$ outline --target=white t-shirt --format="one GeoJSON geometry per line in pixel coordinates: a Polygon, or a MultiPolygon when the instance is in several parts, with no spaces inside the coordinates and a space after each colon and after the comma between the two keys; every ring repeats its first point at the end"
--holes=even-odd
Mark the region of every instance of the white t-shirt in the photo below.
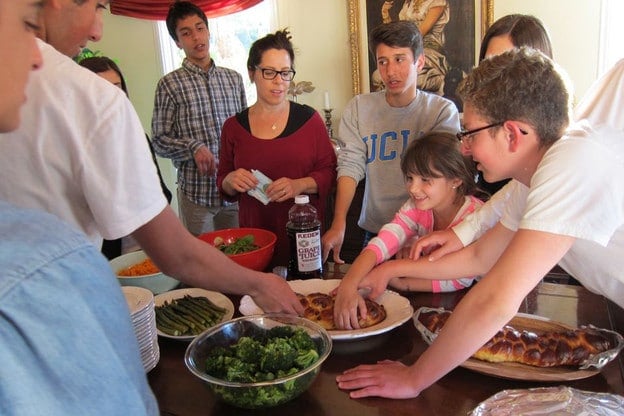
{"type": "Polygon", "coordinates": [[[148,147],[143,129],[131,103],[120,89],[69,59],[44,42],[39,41],[44,63],[42,69],[31,73],[27,89],[27,103],[23,106],[21,126],[17,131],[0,135],[0,164],[3,179],[0,183],[0,198],[22,207],[38,209],[52,213],[84,232],[99,247],[103,238],[114,239],[128,235],[158,215],[167,205],[148,147]]]}
{"type": "Polygon", "coordinates": [[[502,225],[512,230],[523,229],[535,230],[575,237],[576,241],[558,264],[591,291],[603,294],[624,308],[624,213],[624,133],[608,128],[593,131],[587,124],[571,130],[546,152],[535,173],[528,188],[518,183],[513,193],[509,196],[501,221],[502,225]]]}
{"type": "Polygon", "coordinates": [[[464,247],[468,245],[480,237],[500,220],[508,200],[516,191],[516,187],[525,187],[520,183],[512,178],[506,185],[493,195],[492,195],[488,201],[477,210],[467,216],[458,224],[452,227],[453,230],[458,237],[464,247]]]}
{"type": "Polygon", "coordinates": [[[586,119],[594,125],[605,124],[624,131],[624,59],[621,59],[608,71],[593,83],[576,107],[574,114],[576,120],[586,119]]]}

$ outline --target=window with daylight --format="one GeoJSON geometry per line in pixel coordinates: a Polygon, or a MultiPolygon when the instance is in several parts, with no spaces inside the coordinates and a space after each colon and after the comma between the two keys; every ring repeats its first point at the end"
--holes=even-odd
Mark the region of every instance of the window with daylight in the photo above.
{"type": "Polygon", "coordinates": [[[621,17],[624,13],[624,3],[620,0],[604,0],[602,9],[601,30],[600,37],[601,41],[598,71],[602,73],[608,70],[619,60],[624,58],[624,47],[621,40],[624,35],[624,26],[621,21],[621,17]]]}
{"type": "MultiPolygon", "coordinates": [[[[217,66],[226,67],[236,70],[242,75],[246,90],[248,106],[256,102],[256,91],[249,79],[246,67],[249,48],[254,41],[272,31],[275,24],[275,0],[265,0],[251,8],[225,16],[209,19],[210,41],[210,53],[217,66]]],[[[164,20],[156,23],[163,75],[179,68],[184,58],[184,51],[178,48],[170,37],[164,20]]]]}

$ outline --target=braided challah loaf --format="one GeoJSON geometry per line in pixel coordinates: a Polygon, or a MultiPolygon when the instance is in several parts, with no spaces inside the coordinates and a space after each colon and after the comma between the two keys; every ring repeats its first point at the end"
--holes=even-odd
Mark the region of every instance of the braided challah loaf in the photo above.
{"type": "MultiPolygon", "coordinates": [[[[473,355],[474,358],[490,362],[515,362],[540,367],[567,366],[578,366],[595,354],[611,349],[610,341],[599,332],[588,328],[553,332],[537,333],[525,330],[520,331],[508,325],[501,330],[473,355]]],[[[431,332],[438,333],[442,328],[450,315],[449,311],[439,312],[432,311],[419,314],[418,320],[431,332]]]]}

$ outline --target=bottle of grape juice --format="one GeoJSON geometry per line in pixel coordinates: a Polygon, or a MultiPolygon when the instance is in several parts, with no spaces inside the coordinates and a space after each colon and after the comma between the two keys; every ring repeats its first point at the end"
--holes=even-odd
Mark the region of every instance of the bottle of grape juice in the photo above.
{"type": "Polygon", "coordinates": [[[288,213],[289,220],[286,226],[289,239],[290,255],[288,266],[288,279],[301,279],[322,278],[321,226],[321,224],[317,216],[316,208],[310,204],[308,195],[299,195],[295,197],[295,203],[288,213]]]}

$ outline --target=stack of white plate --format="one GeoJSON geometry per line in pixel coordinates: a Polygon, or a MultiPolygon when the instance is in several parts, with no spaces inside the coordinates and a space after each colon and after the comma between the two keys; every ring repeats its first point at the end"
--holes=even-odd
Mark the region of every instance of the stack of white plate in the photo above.
{"type": "Polygon", "coordinates": [[[159,361],[160,353],[158,344],[154,305],[154,297],[151,291],[140,287],[125,286],[121,288],[125,296],[131,315],[133,327],[136,335],[143,365],[146,373],[153,369],[159,361]]]}

